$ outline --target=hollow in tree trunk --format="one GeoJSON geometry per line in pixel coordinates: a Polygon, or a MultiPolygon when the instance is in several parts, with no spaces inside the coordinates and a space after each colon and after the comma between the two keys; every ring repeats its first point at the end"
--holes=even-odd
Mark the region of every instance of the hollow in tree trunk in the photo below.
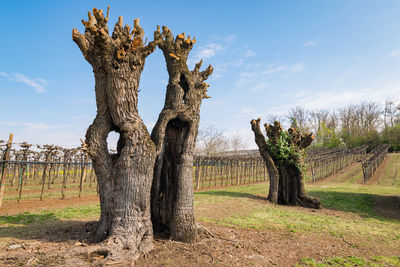
{"type": "Polygon", "coordinates": [[[202,61],[196,64],[193,70],[189,70],[186,62],[190,51],[197,40],[186,37],[184,33],[178,35],[174,38],[171,30],[164,26],[162,30],[163,40],[157,45],[162,51],[166,62],[169,78],[164,106],[154,127],[151,136],[157,148],[157,158],[154,170],[154,176],[151,199],[152,211],[152,219],[155,231],[168,233],[171,239],[186,242],[195,242],[199,230],[205,230],[195,223],[193,206],[193,183],[192,179],[193,161],[193,155],[198,131],[200,116],[200,107],[203,99],[208,98],[207,93],[208,84],[203,82],[211,75],[213,69],[210,64],[204,71],[200,71],[202,61]]]}
{"type": "Polygon", "coordinates": [[[250,121],[255,136],[255,140],[261,155],[265,162],[270,178],[270,186],[268,200],[274,203],[281,204],[295,205],[312,208],[320,208],[320,200],[309,196],[305,193],[303,168],[304,166],[304,149],[310,145],[313,139],[313,133],[301,133],[296,126],[289,127],[288,131],[284,131],[278,121],[275,121],[273,125],[264,124],[268,139],[267,141],[260,128],[260,119],[250,121]]]}
{"type": "Polygon", "coordinates": [[[188,54],[196,41],[179,34],[175,40],[170,30],[164,26],[161,33],[159,26],[154,33],[154,40],[146,46],[143,43],[144,32],[136,19],[132,32],[128,25],[123,26],[122,16],[117,23],[110,38],[107,25],[108,15],[104,16],[101,10],[93,9],[93,14],[89,13],[89,21],[83,21],[86,33],[82,34],[73,29],[73,39],[77,44],[86,60],[92,65],[95,79],[97,114],[92,125],[87,130],[84,149],[91,158],[97,179],[100,199],[101,214],[95,235],[98,240],[103,240],[109,250],[115,255],[126,255],[129,250],[131,259],[149,251],[152,247],[153,227],[152,220],[157,229],[163,228],[168,230],[172,239],[188,242],[194,241],[199,230],[205,230],[195,224],[193,209],[192,172],[194,146],[198,131],[200,106],[203,98],[208,98],[206,94],[208,85],[204,82],[212,72],[211,65],[204,71],[200,72],[201,62],[197,64],[193,70],[189,72],[186,62],[188,54]],[[139,80],[147,56],[154,51],[158,44],[164,54],[170,78],[167,88],[165,104],[153,129],[151,137],[139,115],[137,107],[139,80]],[[106,142],[108,135],[112,130],[120,134],[116,154],[110,154],[106,142]]]}
{"type": "Polygon", "coordinates": [[[150,192],[156,155],[156,150],[145,125],[139,115],[137,106],[140,76],[145,64],[145,58],[155,50],[157,40],[153,41],[146,45],[143,42],[144,31],[139,24],[139,20],[135,19],[133,29],[128,25],[124,26],[122,17],[117,21],[111,37],[107,26],[108,18],[102,11],[94,8],[92,14],[89,11],[89,21],[82,21],[85,27],[85,34],[80,34],[77,29],[73,29],[73,39],[77,44],[86,60],[92,65],[95,79],[95,87],[97,110],[97,114],[92,125],[87,130],[85,143],[88,154],[92,160],[96,175],[98,180],[101,210],[101,216],[95,235],[98,240],[106,239],[104,243],[114,256],[118,254],[135,258],[153,248],[152,238],[153,234],[150,212],[150,192]],[[110,154],[107,145],[107,137],[112,130],[120,134],[116,154],[110,154]]]}

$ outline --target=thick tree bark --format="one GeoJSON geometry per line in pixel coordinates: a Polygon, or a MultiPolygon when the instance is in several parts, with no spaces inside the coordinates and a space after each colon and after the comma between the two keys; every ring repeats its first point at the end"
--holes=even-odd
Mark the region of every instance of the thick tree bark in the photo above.
{"type": "Polygon", "coordinates": [[[258,145],[260,153],[264,160],[270,176],[270,189],[268,198],[271,202],[281,204],[295,205],[312,208],[320,208],[320,201],[307,195],[304,186],[304,175],[301,167],[304,163],[302,154],[305,148],[310,145],[314,136],[310,133],[302,134],[296,127],[290,127],[288,131],[284,132],[279,122],[275,121],[274,125],[264,124],[268,139],[267,142],[260,128],[260,119],[251,121],[252,129],[255,135],[256,144],[258,145]],[[282,150],[283,145],[287,148],[282,150]],[[289,154],[284,154],[285,152],[289,154]]]}
{"type": "Polygon", "coordinates": [[[255,135],[255,141],[259,149],[260,154],[262,157],[266,165],[270,180],[269,193],[267,199],[271,202],[277,204],[278,202],[279,176],[280,177],[278,170],[272,158],[264,136],[260,128],[260,119],[251,121],[252,129],[255,135]]]}
{"type": "Polygon", "coordinates": [[[86,60],[92,65],[95,79],[97,114],[92,125],[87,130],[85,143],[83,148],[91,158],[97,179],[100,199],[101,214],[95,235],[96,240],[104,240],[112,254],[119,255],[123,248],[125,257],[128,248],[133,258],[152,249],[153,225],[156,230],[166,229],[172,239],[187,242],[195,241],[199,231],[204,229],[195,224],[193,205],[193,184],[192,179],[193,153],[198,130],[200,107],[203,98],[208,98],[206,93],[208,85],[204,82],[213,71],[211,65],[204,71],[200,72],[201,62],[196,65],[193,71],[189,71],[186,63],[188,54],[196,41],[179,34],[175,40],[170,30],[164,26],[161,33],[159,26],[154,33],[154,40],[145,47],[143,43],[143,30],[136,19],[132,33],[129,26],[123,27],[122,16],[115,26],[112,36],[109,36],[107,27],[108,15],[104,16],[101,10],[93,9],[93,15],[89,12],[89,20],[85,23],[85,35],[73,29],[73,39],[77,44],[86,60]],[[170,78],[167,88],[165,104],[150,137],[137,109],[138,90],[140,77],[147,56],[154,51],[158,44],[164,54],[170,78]],[[107,145],[107,137],[110,131],[115,131],[120,134],[116,154],[110,154],[107,145]]]}
{"type": "Polygon", "coordinates": [[[83,23],[85,27],[85,35],[81,34],[74,28],[73,33],[73,39],[77,44],[86,60],[92,65],[95,78],[95,86],[97,109],[97,115],[93,123],[88,129],[86,135],[86,149],[92,160],[94,169],[98,180],[101,210],[101,216],[95,235],[98,240],[106,239],[107,248],[115,255],[129,252],[130,257],[134,258],[151,250],[153,246],[152,241],[153,232],[150,214],[150,192],[156,154],[156,149],[154,144],[151,140],[145,125],[139,116],[137,106],[139,81],[145,62],[145,58],[155,50],[157,40],[151,42],[145,47],[143,43],[144,32],[136,19],[133,30],[129,25],[123,26],[122,16],[118,20],[111,37],[108,32],[108,13],[106,17],[101,10],[93,9],[93,16],[89,11],[89,20],[83,23]],[[115,131],[120,134],[116,154],[110,154],[107,145],[107,137],[110,131],[115,131]]]}
{"type": "Polygon", "coordinates": [[[151,136],[157,148],[157,158],[154,170],[154,178],[152,188],[152,220],[156,231],[166,231],[172,239],[185,242],[195,242],[199,227],[195,224],[193,204],[193,187],[192,174],[194,149],[198,131],[200,116],[200,107],[203,98],[210,98],[206,95],[208,86],[204,81],[210,76],[213,70],[211,65],[205,70],[200,73],[201,61],[197,64],[193,71],[189,70],[186,61],[195,39],[191,40],[190,35],[186,38],[184,33],[177,35],[175,39],[168,27],[163,27],[162,35],[166,37],[158,45],[163,52],[169,75],[169,80],[164,107],[160,114],[151,136]]]}

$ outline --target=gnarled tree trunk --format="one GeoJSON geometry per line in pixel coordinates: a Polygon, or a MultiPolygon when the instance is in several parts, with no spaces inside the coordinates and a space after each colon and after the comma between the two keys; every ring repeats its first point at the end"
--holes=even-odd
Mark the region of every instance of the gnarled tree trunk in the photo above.
{"type": "Polygon", "coordinates": [[[151,136],[157,148],[157,153],[151,199],[152,209],[152,219],[155,231],[166,231],[172,239],[185,242],[192,242],[196,240],[198,227],[195,223],[193,205],[193,184],[192,177],[194,149],[198,131],[200,116],[200,107],[203,98],[208,98],[206,93],[208,86],[204,81],[211,75],[213,69],[210,65],[206,70],[200,72],[201,60],[192,71],[189,70],[186,61],[195,39],[191,40],[190,35],[186,38],[184,33],[179,35],[174,39],[173,35],[168,27],[163,27],[162,34],[166,36],[158,45],[163,52],[166,61],[169,79],[164,107],[160,114],[151,136]]]}
{"type": "Polygon", "coordinates": [[[145,58],[156,49],[156,41],[151,42],[145,47],[143,43],[144,30],[139,26],[139,19],[135,20],[133,29],[128,25],[123,25],[122,16],[118,20],[110,37],[108,30],[108,11],[105,17],[102,10],[93,9],[93,16],[89,11],[89,20],[83,23],[85,27],[85,35],[73,29],[73,39],[77,44],[86,60],[92,65],[95,78],[95,86],[97,109],[97,114],[92,125],[88,129],[86,135],[86,149],[92,160],[98,181],[101,209],[101,218],[95,236],[100,240],[107,238],[108,249],[129,252],[133,258],[152,249],[152,242],[153,232],[150,214],[150,192],[156,155],[156,149],[145,126],[138,113],[137,105],[139,81],[145,62],[145,58]],[[116,154],[110,154],[107,145],[107,137],[112,130],[120,134],[116,154]]]}
{"type": "Polygon", "coordinates": [[[303,134],[295,127],[290,127],[289,130],[284,132],[279,122],[275,121],[274,125],[270,125],[264,124],[268,139],[267,141],[260,129],[260,119],[251,121],[252,129],[255,135],[255,140],[258,147],[259,151],[265,162],[270,176],[270,187],[268,200],[274,203],[283,204],[295,205],[312,208],[320,208],[320,202],[318,199],[308,196],[305,191],[304,184],[304,175],[302,170],[303,162],[303,155],[304,149],[310,145],[314,136],[310,133],[303,134]]]}
{"type": "Polygon", "coordinates": [[[97,109],[97,115],[86,134],[85,149],[91,158],[98,181],[101,211],[100,219],[96,232],[97,239],[101,240],[106,239],[107,248],[117,252],[128,248],[133,258],[152,249],[153,224],[169,229],[172,239],[189,242],[195,240],[197,227],[194,222],[192,180],[193,153],[199,122],[199,112],[202,99],[206,97],[207,86],[204,82],[212,71],[211,65],[204,71],[200,73],[201,62],[197,64],[193,71],[189,71],[186,64],[187,56],[195,41],[180,35],[174,40],[171,31],[164,26],[161,33],[159,26],[154,33],[154,40],[145,47],[143,43],[143,30],[135,19],[133,32],[127,24],[124,28],[121,16],[110,38],[107,27],[108,15],[104,16],[101,10],[93,9],[93,15],[89,12],[89,20],[85,23],[85,35],[73,29],[73,39],[79,47],[86,60],[92,65],[95,78],[95,86],[97,109]],[[170,78],[164,107],[150,137],[145,126],[138,113],[137,106],[139,79],[145,63],[145,59],[158,46],[163,50],[170,78]],[[106,140],[110,131],[115,131],[120,134],[116,154],[109,154],[106,140]],[[152,180],[153,184],[151,201],[150,194],[152,180]]]}

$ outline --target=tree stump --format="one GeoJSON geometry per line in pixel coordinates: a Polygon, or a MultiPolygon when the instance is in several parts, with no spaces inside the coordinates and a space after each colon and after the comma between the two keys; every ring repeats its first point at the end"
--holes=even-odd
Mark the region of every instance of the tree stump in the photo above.
{"type": "Polygon", "coordinates": [[[304,184],[304,176],[303,172],[304,166],[304,149],[310,145],[313,139],[313,133],[301,133],[297,127],[293,125],[286,131],[283,130],[279,122],[275,121],[273,125],[264,124],[268,139],[267,141],[260,128],[260,118],[251,122],[252,129],[255,135],[255,140],[261,155],[265,162],[270,178],[270,184],[268,200],[274,203],[281,204],[296,205],[311,208],[320,208],[320,202],[318,199],[308,196],[305,191],[304,184]]]}

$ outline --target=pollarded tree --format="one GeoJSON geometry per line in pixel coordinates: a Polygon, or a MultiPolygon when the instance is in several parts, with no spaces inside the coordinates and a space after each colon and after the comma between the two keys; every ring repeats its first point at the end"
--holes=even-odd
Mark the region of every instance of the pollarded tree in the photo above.
{"type": "Polygon", "coordinates": [[[194,241],[199,228],[194,224],[192,181],[191,177],[193,150],[199,122],[199,112],[201,101],[206,95],[208,85],[203,83],[212,72],[212,66],[200,73],[200,62],[193,71],[189,71],[186,64],[187,56],[195,41],[180,35],[174,40],[171,31],[164,26],[161,33],[159,26],[154,33],[154,40],[147,45],[143,43],[144,31],[139,25],[138,19],[134,21],[134,27],[123,25],[121,16],[110,37],[107,24],[109,18],[101,10],[93,9],[93,14],[89,13],[89,21],[83,21],[86,33],[82,34],[73,29],[73,39],[79,47],[86,60],[92,65],[95,78],[97,113],[96,117],[86,133],[85,148],[92,160],[99,187],[101,215],[95,236],[99,240],[104,240],[108,250],[117,255],[123,250],[125,256],[129,250],[130,257],[136,257],[152,249],[153,227],[150,212],[151,208],[155,225],[162,225],[170,231],[172,239],[184,241],[194,241]],[[145,58],[154,51],[157,45],[163,50],[166,59],[170,80],[167,88],[165,105],[153,130],[151,137],[139,115],[137,107],[139,81],[145,62],[145,58]],[[112,130],[120,134],[117,146],[117,153],[110,154],[107,145],[107,136],[112,130]],[[150,200],[150,192],[153,179],[155,184],[153,187],[152,206],[150,200]]]}
{"type": "Polygon", "coordinates": [[[273,125],[264,124],[268,139],[267,141],[260,128],[260,118],[251,122],[252,129],[255,135],[255,140],[261,155],[265,161],[270,178],[270,186],[268,200],[274,203],[283,204],[295,205],[312,208],[320,208],[320,202],[318,199],[308,196],[305,191],[304,184],[304,176],[303,171],[304,161],[304,149],[310,145],[313,139],[313,134],[309,133],[301,133],[297,127],[293,126],[286,131],[283,130],[279,122],[275,121],[273,125]]]}
{"type": "Polygon", "coordinates": [[[107,238],[108,249],[120,252],[122,248],[130,251],[131,255],[135,257],[152,249],[153,232],[150,214],[150,192],[156,155],[156,147],[152,141],[145,125],[138,113],[138,93],[140,77],[145,63],[145,58],[155,50],[158,40],[161,40],[161,35],[157,35],[155,40],[146,45],[143,43],[144,31],[139,24],[139,20],[135,19],[133,29],[128,25],[124,26],[122,16],[117,22],[110,37],[107,24],[109,9],[106,17],[102,11],[94,8],[92,14],[89,11],[89,21],[82,21],[85,27],[85,33],[81,34],[74,28],[72,35],[73,39],[79,47],[86,60],[92,65],[95,79],[95,86],[97,113],[92,125],[87,130],[85,143],[87,151],[92,160],[98,181],[101,210],[101,216],[96,232],[96,236],[99,241],[107,238]],[[110,154],[107,145],[107,137],[112,130],[120,134],[116,154],[110,154]]]}
{"type": "Polygon", "coordinates": [[[200,118],[200,107],[203,99],[208,98],[207,93],[208,84],[203,82],[211,75],[213,69],[210,64],[205,71],[200,71],[202,61],[196,64],[193,70],[189,70],[186,62],[196,38],[185,37],[184,33],[177,35],[175,39],[170,29],[163,27],[162,35],[166,37],[158,45],[164,55],[169,75],[169,82],[167,86],[165,104],[153,129],[151,136],[156,145],[158,154],[155,167],[154,179],[152,187],[152,220],[156,231],[167,231],[172,239],[187,242],[192,242],[196,240],[197,233],[200,228],[195,223],[193,205],[193,185],[192,176],[194,151],[200,118]]]}

